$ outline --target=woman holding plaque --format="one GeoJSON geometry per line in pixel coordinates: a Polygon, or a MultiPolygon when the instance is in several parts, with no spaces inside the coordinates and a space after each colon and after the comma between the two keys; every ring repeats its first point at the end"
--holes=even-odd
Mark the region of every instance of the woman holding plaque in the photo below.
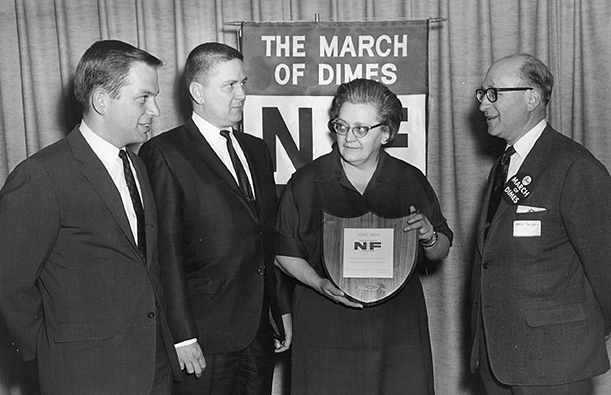
{"type": "Polygon", "coordinates": [[[402,103],[384,84],[371,80],[357,79],[339,86],[332,103],[329,129],[338,136],[331,152],[296,171],[286,186],[280,203],[276,248],[278,266],[297,280],[293,300],[292,395],[385,394],[434,394],[433,371],[426,308],[421,283],[416,270],[396,293],[377,304],[366,306],[348,297],[327,277],[323,260],[323,212],[344,218],[358,217],[370,212],[385,218],[405,218],[404,231],[416,230],[418,240],[417,263],[444,259],[448,254],[453,235],[443,216],[435,193],[424,175],[415,167],[386,153],[382,147],[391,141],[398,131],[402,116],[402,103]]]}

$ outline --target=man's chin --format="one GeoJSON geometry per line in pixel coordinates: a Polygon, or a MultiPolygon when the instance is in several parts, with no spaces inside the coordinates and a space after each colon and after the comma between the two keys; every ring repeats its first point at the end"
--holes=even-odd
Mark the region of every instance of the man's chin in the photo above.
{"type": "Polygon", "coordinates": [[[239,127],[239,125],[242,121],[242,117],[241,117],[237,119],[232,119],[231,122],[232,122],[232,126],[234,129],[238,129],[239,127]]]}
{"type": "Polygon", "coordinates": [[[489,125],[488,128],[488,133],[489,135],[494,137],[498,137],[498,132],[495,127],[489,125]]]}

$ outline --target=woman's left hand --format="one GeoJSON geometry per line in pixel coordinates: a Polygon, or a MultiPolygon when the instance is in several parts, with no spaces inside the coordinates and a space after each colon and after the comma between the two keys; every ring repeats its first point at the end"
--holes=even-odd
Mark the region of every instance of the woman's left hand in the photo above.
{"type": "Polygon", "coordinates": [[[403,229],[404,232],[417,229],[417,233],[419,241],[422,242],[431,240],[435,237],[434,234],[434,229],[428,218],[413,206],[410,206],[410,214],[407,218],[407,225],[403,229]]]}

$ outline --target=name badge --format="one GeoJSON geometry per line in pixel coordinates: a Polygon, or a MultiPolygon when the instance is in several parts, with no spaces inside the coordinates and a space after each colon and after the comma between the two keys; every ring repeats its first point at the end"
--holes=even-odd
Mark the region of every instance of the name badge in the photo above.
{"type": "Polygon", "coordinates": [[[531,193],[531,187],[532,177],[524,173],[518,173],[510,178],[505,185],[503,191],[503,197],[506,202],[511,205],[517,205],[530,197],[531,193]]]}
{"type": "Polygon", "coordinates": [[[518,220],[513,222],[513,237],[536,237],[541,236],[541,220],[518,220]]]}

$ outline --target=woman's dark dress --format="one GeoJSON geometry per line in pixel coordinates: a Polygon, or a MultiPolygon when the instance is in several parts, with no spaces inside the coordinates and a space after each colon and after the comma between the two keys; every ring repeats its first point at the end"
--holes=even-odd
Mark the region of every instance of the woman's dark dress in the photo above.
{"type": "MultiPolygon", "coordinates": [[[[295,288],[293,314],[294,336],[292,352],[292,395],[310,394],[315,395],[433,394],[433,371],[426,308],[419,275],[415,271],[401,291],[383,303],[358,310],[335,303],[308,287],[298,283],[295,288]]],[[[451,241],[453,236],[441,212],[436,195],[424,175],[415,167],[393,157],[381,149],[379,164],[363,195],[354,188],[343,172],[336,146],[333,151],[298,170],[292,177],[285,189],[280,203],[276,254],[304,258],[321,276],[325,276],[322,261],[322,211],[341,217],[357,217],[370,211],[380,216],[394,218],[408,216],[412,205],[426,215],[438,233],[444,233],[451,241]]],[[[422,248],[418,247],[418,264],[423,262],[422,248]]]]}

